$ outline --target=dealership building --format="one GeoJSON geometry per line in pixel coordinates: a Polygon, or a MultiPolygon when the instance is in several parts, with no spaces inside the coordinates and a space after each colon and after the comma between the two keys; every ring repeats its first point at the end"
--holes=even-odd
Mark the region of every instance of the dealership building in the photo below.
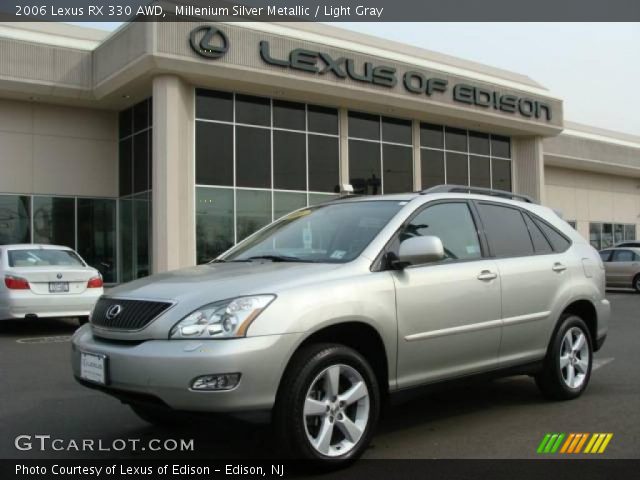
{"type": "Polygon", "coordinates": [[[502,189],[528,195],[555,209],[598,249],[635,237],[640,219],[640,138],[564,120],[562,99],[523,75],[322,24],[304,23],[215,23],[198,21],[178,23],[128,23],[113,33],[65,24],[0,23],[0,243],[52,243],[72,246],[112,284],[153,273],[206,262],[257,229],[293,209],[326,201],[340,193],[342,185],[351,184],[356,193],[372,195],[419,190],[445,183],[502,189]]]}

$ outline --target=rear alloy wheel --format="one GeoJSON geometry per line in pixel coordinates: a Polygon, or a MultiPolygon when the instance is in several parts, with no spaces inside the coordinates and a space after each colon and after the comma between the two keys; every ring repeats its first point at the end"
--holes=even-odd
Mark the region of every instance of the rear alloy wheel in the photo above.
{"type": "Polygon", "coordinates": [[[345,465],[359,457],[368,445],[379,416],[380,400],[379,389],[375,375],[365,358],[353,349],[338,344],[317,344],[306,347],[295,355],[283,379],[274,411],[274,424],[283,453],[299,458],[321,461],[324,466],[338,467],[345,465]]]}
{"type": "Polygon", "coordinates": [[[542,372],[536,376],[537,384],[544,395],[552,399],[563,400],[579,397],[586,388],[591,374],[593,351],[590,333],[585,323],[580,317],[573,315],[566,315],[561,320],[560,326],[555,333],[546,356],[542,372]]]}

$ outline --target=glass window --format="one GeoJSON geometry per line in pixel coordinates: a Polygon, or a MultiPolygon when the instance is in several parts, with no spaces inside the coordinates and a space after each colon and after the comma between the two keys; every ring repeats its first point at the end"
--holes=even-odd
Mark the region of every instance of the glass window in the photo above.
{"type": "Polygon", "coordinates": [[[613,225],[608,223],[602,225],[602,231],[601,242],[602,248],[606,248],[614,246],[613,241],[613,225]]]}
{"type": "Polygon", "coordinates": [[[567,239],[554,228],[549,225],[545,222],[537,218],[534,218],[535,223],[542,231],[546,237],[549,241],[555,252],[562,252],[568,249],[571,244],[571,242],[567,239]]]}
{"type": "Polygon", "coordinates": [[[627,250],[615,250],[613,253],[612,262],[632,262],[636,260],[636,256],[633,251],[627,250]]]}
{"type": "Polygon", "coordinates": [[[240,241],[271,222],[272,218],[271,191],[264,191],[246,190],[238,189],[236,193],[237,216],[237,240],[240,241]]]}
{"type": "Polygon", "coordinates": [[[421,149],[421,168],[422,188],[425,189],[433,186],[445,184],[445,172],[444,151],[421,149]]]}
{"type": "Polygon", "coordinates": [[[233,186],[233,126],[229,125],[207,122],[196,122],[196,183],[204,185],[212,185],[233,186]]]}
{"type": "Polygon", "coordinates": [[[11,195],[0,195],[0,245],[7,244],[30,243],[30,198],[27,196],[11,195]]]}
{"type": "Polygon", "coordinates": [[[327,192],[339,192],[339,139],[335,137],[322,136],[309,134],[308,137],[308,178],[310,191],[327,192]]]}
{"type": "Polygon", "coordinates": [[[126,282],[130,281],[135,278],[133,272],[134,255],[133,246],[133,205],[131,197],[119,199],[119,215],[118,213],[119,229],[120,259],[120,282],[126,282]]]}
{"type": "Polygon", "coordinates": [[[425,123],[421,123],[420,128],[421,146],[441,149],[444,148],[444,136],[443,127],[439,125],[434,125],[425,123]]]}
{"type": "Polygon", "coordinates": [[[511,191],[512,187],[511,180],[511,162],[507,160],[501,160],[492,158],[492,188],[498,190],[511,191]]]}
{"type": "Polygon", "coordinates": [[[134,193],[146,191],[150,189],[149,178],[149,131],[145,131],[136,134],[133,138],[134,144],[133,162],[134,166],[133,178],[134,188],[134,193]]]}
{"type": "Polygon", "coordinates": [[[446,169],[447,183],[455,185],[469,185],[468,170],[468,161],[467,154],[453,153],[446,151],[446,169]]]}
{"type": "Polygon", "coordinates": [[[149,101],[145,100],[133,106],[133,131],[134,133],[147,128],[149,125],[149,118],[148,109],[149,101]]]}
{"type": "Polygon", "coordinates": [[[624,239],[627,240],[635,240],[636,238],[636,226],[632,224],[629,224],[624,226],[624,239]]]}
{"type": "Polygon", "coordinates": [[[133,142],[131,138],[120,141],[119,146],[119,193],[121,197],[132,193],[133,185],[133,181],[132,170],[133,166],[132,159],[133,156],[132,147],[133,142]]]}
{"type": "Polygon", "coordinates": [[[46,249],[21,249],[17,250],[8,250],[8,262],[10,267],[17,267],[21,268],[28,267],[60,266],[67,267],[75,267],[79,266],[84,267],[84,265],[74,251],[68,250],[46,249]]]}
{"type": "Polygon", "coordinates": [[[302,133],[274,130],[273,135],[273,166],[274,188],[278,189],[293,190],[307,190],[306,181],[307,177],[306,166],[306,135],[302,133]]]}
{"type": "Polygon", "coordinates": [[[470,173],[470,185],[476,187],[491,188],[490,158],[471,155],[469,159],[470,173]]]}
{"type": "Polygon", "coordinates": [[[356,194],[361,194],[376,195],[382,193],[381,182],[380,147],[379,143],[354,140],[349,140],[349,174],[350,182],[356,194]]]}
{"type": "Polygon", "coordinates": [[[614,245],[616,245],[624,241],[624,225],[620,224],[615,224],[614,227],[614,245]]]}
{"type": "Polygon", "coordinates": [[[265,188],[271,188],[271,162],[270,131],[265,129],[238,126],[236,129],[236,185],[242,187],[265,188]]]}
{"type": "Polygon", "coordinates": [[[408,120],[398,119],[396,118],[382,117],[382,140],[385,142],[399,143],[408,145],[412,145],[412,122],[408,120]]]}
{"type": "Polygon", "coordinates": [[[270,103],[270,99],[268,98],[259,97],[244,95],[236,95],[236,122],[239,123],[257,125],[268,126],[271,124],[270,103]]]}
{"type": "Polygon", "coordinates": [[[134,266],[133,271],[136,279],[147,276],[151,274],[150,261],[150,218],[151,214],[150,205],[150,198],[148,193],[143,193],[133,197],[133,228],[134,234],[133,238],[134,266]]]}
{"type": "Polygon", "coordinates": [[[310,132],[313,132],[337,135],[339,130],[338,123],[338,113],[337,109],[310,105],[307,106],[308,116],[308,128],[310,132]]]}
{"type": "Polygon", "coordinates": [[[446,260],[469,260],[481,258],[481,250],[476,228],[467,203],[458,202],[456,203],[442,203],[427,207],[415,217],[400,235],[400,241],[417,236],[436,236],[442,241],[445,251],[446,260]]]}
{"type": "Polygon", "coordinates": [[[116,271],[116,201],[108,199],[97,199],[77,198],[77,218],[78,240],[77,251],[89,265],[99,270],[105,283],[113,283],[117,282],[116,271]]]}
{"type": "Polygon", "coordinates": [[[482,133],[470,131],[469,134],[469,151],[476,154],[483,155],[490,155],[489,139],[489,135],[482,133]]]}
{"type": "Polygon", "coordinates": [[[521,212],[517,209],[494,204],[482,203],[478,203],[478,207],[491,252],[493,256],[500,257],[511,257],[532,255],[534,251],[531,238],[521,212]]]}
{"type": "Polygon", "coordinates": [[[383,144],[384,184],[384,193],[387,194],[413,191],[413,152],[412,147],[406,147],[397,145],[383,144]]]}
{"type": "Polygon", "coordinates": [[[273,113],[274,127],[288,129],[304,131],[306,129],[305,108],[304,104],[278,100],[273,100],[273,113]]]}
{"type": "Polygon", "coordinates": [[[445,146],[446,150],[450,150],[462,152],[467,152],[467,134],[466,130],[448,127],[445,127],[445,146]]]}
{"type": "Polygon", "coordinates": [[[196,118],[202,119],[226,121],[230,122],[233,121],[233,94],[225,92],[221,92],[208,90],[196,89],[196,118]]]}
{"type": "Polygon", "coordinates": [[[329,201],[337,199],[340,195],[321,194],[313,193],[309,193],[309,198],[308,202],[310,206],[317,205],[323,203],[329,202],[329,201]]]}
{"type": "Polygon", "coordinates": [[[277,219],[293,211],[306,206],[307,204],[307,197],[306,193],[288,192],[276,192],[274,194],[274,219],[277,219]]]}
{"type": "Polygon", "coordinates": [[[567,222],[574,230],[577,229],[577,222],[573,220],[567,220],[567,222]]]}
{"type": "Polygon", "coordinates": [[[543,254],[548,253],[552,253],[553,250],[549,242],[540,229],[531,219],[526,213],[524,217],[526,223],[533,243],[535,252],[543,254]]]}
{"type": "Polygon", "coordinates": [[[118,121],[119,129],[119,138],[123,138],[128,136],[132,134],[133,128],[133,113],[132,109],[129,109],[119,112],[119,117],[118,121]]]}
{"type": "Polygon", "coordinates": [[[611,255],[612,251],[610,250],[604,250],[599,252],[601,258],[603,262],[609,262],[611,255]]]}
{"type": "Polygon", "coordinates": [[[329,263],[344,263],[355,259],[389,221],[402,207],[401,202],[385,201],[352,202],[332,203],[307,209],[286,217],[275,223],[253,238],[240,244],[223,258],[228,261],[248,259],[255,256],[272,255],[282,257],[282,261],[307,261],[329,263]]]}
{"type": "Polygon", "coordinates": [[[226,189],[198,187],[196,191],[196,239],[197,263],[201,264],[210,261],[231,247],[234,243],[234,195],[232,189],[226,189]]]}
{"type": "Polygon", "coordinates": [[[510,141],[509,137],[500,136],[496,135],[491,135],[491,155],[494,157],[510,158],[510,141]]]}
{"type": "Polygon", "coordinates": [[[33,242],[40,244],[51,244],[65,246],[71,248],[75,248],[75,198],[51,197],[45,197],[37,196],[33,198],[33,242]]]}
{"type": "Polygon", "coordinates": [[[348,137],[375,140],[380,140],[380,116],[356,112],[348,112],[348,137]]]}
{"type": "Polygon", "coordinates": [[[602,225],[599,223],[590,223],[589,228],[589,237],[590,243],[594,248],[598,250],[602,249],[601,240],[601,229],[602,225]]]}

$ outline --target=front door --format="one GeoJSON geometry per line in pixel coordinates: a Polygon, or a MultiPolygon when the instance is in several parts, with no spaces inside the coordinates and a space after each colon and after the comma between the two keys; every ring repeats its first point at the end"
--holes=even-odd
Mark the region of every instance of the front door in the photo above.
{"type": "Polygon", "coordinates": [[[398,384],[400,388],[491,369],[496,366],[500,339],[501,323],[500,279],[494,260],[484,259],[477,227],[468,204],[464,201],[449,201],[429,204],[416,214],[398,235],[393,248],[397,248],[402,241],[414,236],[435,235],[442,240],[446,256],[444,260],[429,264],[411,266],[393,273],[396,290],[398,326],[398,384]]]}

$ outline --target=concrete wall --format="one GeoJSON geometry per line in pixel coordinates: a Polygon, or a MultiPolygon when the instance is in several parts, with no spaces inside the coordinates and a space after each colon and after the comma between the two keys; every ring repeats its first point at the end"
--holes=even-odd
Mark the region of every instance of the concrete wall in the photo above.
{"type": "Polygon", "coordinates": [[[636,224],[636,230],[640,232],[640,179],[563,168],[546,165],[545,170],[546,196],[545,204],[562,212],[564,218],[568,220],[577,220],[577,230],[587,239],[589,231],[589,222],[615,222],[636,224]]]}
{"type": "Polygon", "coordinates": [[[117,177],[117,116],[115,112],[0,99],[0,193],[44,194],[116,197],[118,192],[117,177]]]}

